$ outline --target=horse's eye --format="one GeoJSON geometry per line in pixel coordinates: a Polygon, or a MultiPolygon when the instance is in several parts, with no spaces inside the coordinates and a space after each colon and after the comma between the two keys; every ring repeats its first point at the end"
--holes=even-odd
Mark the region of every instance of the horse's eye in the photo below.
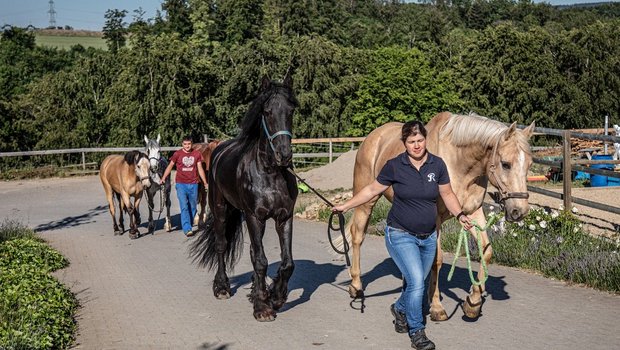
{"type": "Polygon", "coordinates": [[[502,161],[501,164],[502,164],[502,168],[505,170],[510,170],[511,168],[511,164],[508,162],[502,161]]]}

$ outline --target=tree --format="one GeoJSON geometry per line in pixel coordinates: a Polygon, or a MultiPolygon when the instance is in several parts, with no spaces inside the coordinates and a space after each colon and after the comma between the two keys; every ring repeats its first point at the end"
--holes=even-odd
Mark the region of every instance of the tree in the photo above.
{"type": "Polygon", "coordinates": [[[422,52],[416,49],[409,50],[395,47],[380,49],[374,52],[368,72],[363,78],[352,102],[350,108],[351,127],[347,134],[353,136],[364,136],[377,127],[389,121],[405,121],[416,119],[426,122],[438,112],[446,110],[460,110],[461,103],[449,73],[437,71],[431,67],[429,60],[422,52]]]}
{"type": "Polygon", "coordinates": [[[127,13],[126,10],[111,9],[106,11],[105,16],[106,21],[103,30],[103,37],[106,41],[108,45],[108,49],[113,53],[119,52],[120,48],[125,47],[126,39],[126,35],[128,31],[124,19],[127,13]]]}
{"type": "Polygon", "coordinates": [[[181,38],[186,38],[192,35],[193,31],[192,22],[190,18],[190,8],[187,0],[165,0],[162,4],[162,10],[166,12],[167,27],[169,33],[178,33],[181,38]]]}

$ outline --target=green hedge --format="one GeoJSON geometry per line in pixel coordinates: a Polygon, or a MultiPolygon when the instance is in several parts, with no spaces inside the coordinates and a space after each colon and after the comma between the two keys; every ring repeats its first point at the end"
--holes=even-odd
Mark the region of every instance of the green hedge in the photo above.
{"type": "Polygon", "coordinates": [[[77,302],[73,294],[49,273],[66,266],[68,262],[64,257],[40,240],[35,238],[33,232],[11,223],[6,222],[0,226],[0,237],[4,237],[0,244],[0,349],[67,349],[73,341],[76,324],[73,316],[77,306],[77,302]],[[20,230],[25,238],[4,239],[10,236],[14,237],[20,230]]]}

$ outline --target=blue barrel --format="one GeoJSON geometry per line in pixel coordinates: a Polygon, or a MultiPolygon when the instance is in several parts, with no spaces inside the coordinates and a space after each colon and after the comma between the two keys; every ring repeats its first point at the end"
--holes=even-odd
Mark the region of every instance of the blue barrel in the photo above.
{"type": "MultiPolygon", "coordinates": [[[[590,181],[592,187],[603,187],[608,185],[608,177],[603,175],[591,174],[590,181]]],[[[613,170],[613,164],[593,164],[589,167],[599,169],[613,170]]],[[[613,159],[612,155],[593,155],[591,160],[611,160],[613,159]]]]}

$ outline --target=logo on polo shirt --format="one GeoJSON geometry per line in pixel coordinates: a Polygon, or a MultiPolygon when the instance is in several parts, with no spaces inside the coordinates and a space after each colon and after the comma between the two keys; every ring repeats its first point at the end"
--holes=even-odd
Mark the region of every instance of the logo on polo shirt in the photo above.
{"type": "Polygon", "coordinates": [[[430,173],[426,176],[428,177],[428,182],[436,182],[435,175],[435,173],[430,173]]]}

